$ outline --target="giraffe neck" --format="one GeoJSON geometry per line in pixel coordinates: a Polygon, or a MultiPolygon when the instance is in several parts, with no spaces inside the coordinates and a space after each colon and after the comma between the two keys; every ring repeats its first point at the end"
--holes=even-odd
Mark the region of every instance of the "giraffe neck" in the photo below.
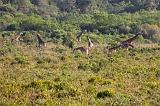
{"type": "Polygon", "coordinates": [[[38,40],[41,41],[42,41],[42,40],[38,34],[37,36],[38,40]]]}
{"type": "Polygon", "coordinates": [[[130,38],[128,42],[132,42],[134,40],[139,36],[137,35],[135,36],[131,38],[130,38]]]}
{"type": "Polygon", "coordinates": [[[122,42],[121,44],[126,44],[134,42],[132,41],[134,40],[139,36],[137,35],[127,40],[122,42]]]}

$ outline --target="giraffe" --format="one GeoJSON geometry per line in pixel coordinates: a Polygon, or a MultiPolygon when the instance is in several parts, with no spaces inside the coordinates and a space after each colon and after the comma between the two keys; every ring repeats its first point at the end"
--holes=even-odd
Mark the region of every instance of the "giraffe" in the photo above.
{"type": "Polygon", "coordinates": [[[88,47],[84,48],[86,47],[78,47],[73,49],[73,53],[76,51],[81,51],[83,53],[87,54],[88,56],[89,52],[89,48],[88,47]]]}
{"type": "Polygon", "coordinates": [[[11,43],[15,42],[20,43],[18,42],[23,41],[22,35],[23,36],[26,34],[22,32],[21,33],[17,33],[15,37],[16,38],[11,39],[11,43]]]}
{"type": "Polygon", "coordinates": [[[78,47],[73,50],[74,53],[76,51],[79,50],[83,53],[86,53],[88,56],[89,52],[89,51],[94,45],[88,35],[87,38],[88,43],[86,48],[84,47],[78,47]]]}
{"type": "Polygon", "coordinates": [[[44,47],[46,47],[46,43],[44,42],[40,36],[40,34],[36,34],[38,42],[38,46],[39,48],[43,46],[44,47]]]}
{"type": "Polygon", "coordinates": [[[93,31],[95,28],[96,27],[92,24],[83,24],[81,25],[80,26],[81,32],[80,33],[76,38],[78,42],[81,42],[81,39],[82,35],[85,31],[85,29],[88,34],[90,33],[88,32],[93,32],[93,31]]]}
{"type": "Polygon", "coordinates": [[[110,48],[109,49],[109,53],[117,52],[115,51],[119,48],[124,48],[128,50],[129,47],[134,48],[133,44],[132,44],[134,40],[138,37],[139,34],[138,34],[133,37],[121,42],[120,45],[110,48]]]}
{"type": "Polygon", "coordinates": [[[120,44],[123,48],[127,48],[130,47],[134,48],[134,46],[132,44],[134,40],[138,37],[138,34],[133,37],[126,40],[120,43],[122,44],[120,44]]]}

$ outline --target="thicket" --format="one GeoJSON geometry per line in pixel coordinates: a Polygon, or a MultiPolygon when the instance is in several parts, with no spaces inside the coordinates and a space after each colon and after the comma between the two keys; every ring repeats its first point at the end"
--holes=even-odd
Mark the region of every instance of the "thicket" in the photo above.
{"type": "Polygon", "coordinates": [[[152,12],[152,13],[146,11],[142,11],[132,14],[127,13],[115,14],[110,14],[103,12],[98,12],[91,14],[87,14],[69,13],[65,15],[55,18],[45,19],[39,15],[33,14],[27,15],[23,13],[18,13],[13,16],[12,14],[8,13],[2,14],[0,20],[0,30],[3,31],[42,31],[48,33],[48,37],[55,39],[59,38],[63,38],[63,36],[61,35],[67,36],[67,33],[71,33],[72,38],[76,36],[80,30],[79,26],[82,24],[90,23],[96,26],[96,30],[95,28],[94,33],[96,35],[111,36],[109,35],[115,36],[119,35],[123,37],[125,35],[129,36],[132,34],[137,34],[138,32],[142,32],[143,38],[151,40],[155,42],[158,42],[159,37],[160,33],[159,16],[160,15],[159,11],[152,12]]]}
{"type": "Polygon", "coordinates": [[[123,36],[124,35],[136,34],[137,32],[141,31],[144,38],[149,39],[155,42],[159,42],[158,38],[160,34],[159,29],[160,25],[160,12],[158,11],[159,7],[159,0],[151,0],[153,1],[148,0],[143,2],[136,0],[119,0],[121,1],[113,0],[44,0],[4,0],[0,0],[0,30],[3,31],[40,31],[47,32],[49,37],[56,39],[63,39],[66,34],[71,32],[72,38],[79,32],[79,25],[89,23],[96,26],[95,32],[94,30],[95,35],[115,35],[113,36],[119,35],[123,36]]]}
{"type": "MultiPolygon", "coordinates": [[[[89,23],[95,25],[94,35],[105,36],[109,37],[110,36],[118,36],[123,38],[123,36],[132,36],[132,34],[136,34],[141,31],[143,38],[151,40],[153,42],[159,42],[160,28],[160,20],[159,1],[157,0],[149,0],[141,2],[138,0],[98,0],[40,0],[0,0],[0,30],[3,31],[41,31],[44,33],[46,33],[45,36],[51,38],[56,42],[63,41],[63,44],[70,39],[73,40],[80,30],[79,26],[82,24],[86,24],[89,23]]],[[[145,40],[141,39],[142,42],[145,42],[145,40]]]]}

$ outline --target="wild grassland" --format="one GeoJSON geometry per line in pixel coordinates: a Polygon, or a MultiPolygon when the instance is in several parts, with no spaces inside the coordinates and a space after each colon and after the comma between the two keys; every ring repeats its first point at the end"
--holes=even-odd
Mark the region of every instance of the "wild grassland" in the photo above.
{"type": "Polygon", "coordinates": [[[138,49],[127,51],[121,50],[111,56],[107,55],[107,54],[103,47],[98,48],[91,51],[91,53],[88,57],[85,55],[78,52],[73,54],[72,50],[63,46],[51,43],[48,48],[45,48],[41,50],[38,49],[34,46],[29,46],[23,45],[21,46],[8,43],[0,47],[0,105],[6,105],[4,106],[15,105],[51,105],[86,106],[90,105],[91,106],[122,105],[122,106],[137,105],[149,105],[158,106],[160,102],[160,47],[152,48],[138,49]]]}

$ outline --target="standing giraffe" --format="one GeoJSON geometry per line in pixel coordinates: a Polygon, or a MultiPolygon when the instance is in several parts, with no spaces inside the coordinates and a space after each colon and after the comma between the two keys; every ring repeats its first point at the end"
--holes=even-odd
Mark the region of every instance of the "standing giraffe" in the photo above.
{"type": "Polygon", "coordinates": [[[17,42],[18,43],[21,41],[23,41],[22,35],[23,36],[26,34],[24,33],[20,32],[22,33],[17,33],[15,37],[16,38],[11,39],[11,43],[17,42]]]}
{"type": "Polygon", "coordinates": [[[40,34],[36,34],[38,42],[38,46],[39,48],[43,46],[44,47],[46,47],[46,43],[44,42],[40,36],[40,34]]]}
{"type": "Polygon", "coordinates": [[[82,42],[81,41],[82,34],[84,33],[85,30],[88,34],[89,32],[93,32],[93,31],[95,28],[96,27],[92,24],[84,24],[80,25],[81,32],[80,33],[76,38],[78,42],[82,42]]]}

